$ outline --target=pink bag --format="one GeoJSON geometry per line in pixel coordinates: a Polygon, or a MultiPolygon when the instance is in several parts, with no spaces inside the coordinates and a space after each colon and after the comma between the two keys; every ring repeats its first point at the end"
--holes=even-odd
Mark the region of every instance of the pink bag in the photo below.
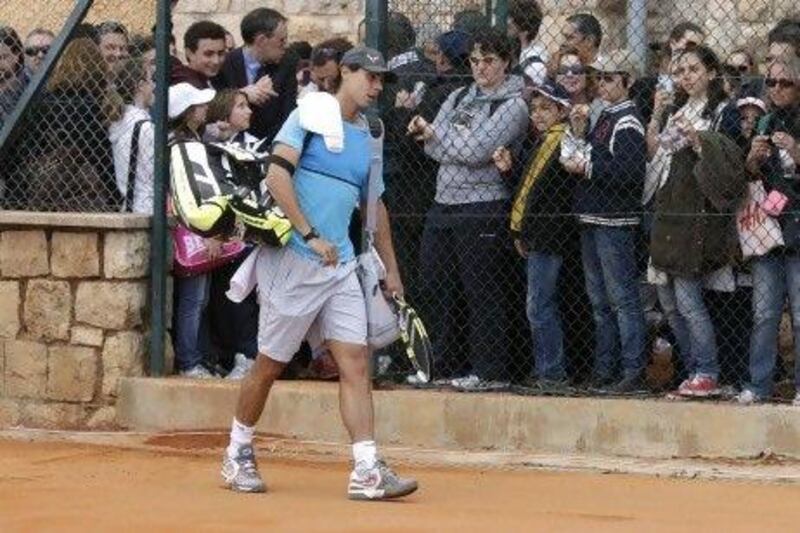
{"type": "Polygon", "coordinates": [[[245,249],[245,243],[241,241],[230,241],[223,243],[220,255],[213,259],[209,258],[204,238],[192,232],[179,223],[173,232],[173,241],[174,259],[173,274],[180,277],[188,277],[206,273],[235,260],[245,249]]]}
{"type": "Polygon", "coordinates": [[[762,202],[761,206],[764,211],[771,216],[776,217],[782,213],[788,202],[788,197],[776,190],[772,190],[767,196],[766,199],[762,202]]]}

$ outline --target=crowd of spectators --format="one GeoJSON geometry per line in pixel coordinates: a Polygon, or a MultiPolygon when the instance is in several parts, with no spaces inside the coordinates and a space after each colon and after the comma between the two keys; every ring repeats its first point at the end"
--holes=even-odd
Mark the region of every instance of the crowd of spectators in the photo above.
{"type": "MultiPolygon", "coordinates": [[[[652,44],[645,70],[630,61],[630,51],[606,49],[602,24],[589,12],[567,17],[554,50],[543,45],[543,13],[537,0],[510,0],[505,30],[494,28],[480,11],[458,12],[450,28],[416,26],[402,13],[390,12],[387,59],[400,82],[384,91],[386,201],[395,216],[394,231],[406,284],[431,333],[439,379],[461,390],[491,390],[514,382],[544,394],[561,394],[580,386],[599,393],[634,394],[648,390],[647,369],[654,351],[669,345],[674,359],[673,396],[717,397],[726,385],[736,386],[742,404],[772,399],[780,372],[777,340],[786,302],[796,336],[800,333],[800,182],[798,176],[800,121],[800,22],[786,19],[775,24],[764,50],[715,50],[704,28],[688,21],[675,25],[665,42],[652,44]]],[[[3,208],[59,211],[116,210],[152,213],[153,191],[155,44],[152,36],[132,35],[118,21],[81,26],[60,57],[39,101],[26,113],[26,139],[0,154],[4,168],[0,199],[3,208]]],[[[240,20],[241,47],[233,34],[209,19],[193,23],[182,36],[184,58],[170,57],[169,126],[171,139],[237,143],[264,152],[301,97],[317,91],[335,92],[342,57],[354,44],[343,38],[326,38],[315,44],[288,42],[290,20],[271,8],[257,8],[240,20]]],[[[257,304],[254,297],[236,305],[223,296],[232,275],[251,249],[215,270],[176,278],[173,335],[178,373],[187,377],[244,376],[256,355],[257,304]]],[[[0,28],[0,128],[48,54],[55,34],[39,27],[22,39],[8,26],[0,28]]],[[[327,376],[335,374],[323,348],[313,355],[314,368],[327,376]]],[[[201,238],[210,258],[222,253],[223,242],[201,238]]],[[[794,384],[800,388],[800,365],[795,365],[794,384]]]]}

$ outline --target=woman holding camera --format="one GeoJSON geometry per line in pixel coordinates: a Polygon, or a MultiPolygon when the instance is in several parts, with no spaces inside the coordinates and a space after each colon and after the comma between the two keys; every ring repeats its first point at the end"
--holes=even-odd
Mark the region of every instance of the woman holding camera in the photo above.
{"type": "MultiPolygon", "coordinates": [[[[769,66],[765,83],[771,110],[758,124],[747,159],[746,167],[751,179],[762,181],[766,194],[766,200],[760,204],[759,216],[769,215],[777,218],[781,228],[784,245],[754,259],[752,263],[754,297],[753,302],[754,325],[750,345],[750,381],[737,398],[740,403],[749,404],[769,399],[772,394],[774,385],[773,379],[777,356],[778,334],[785,298],[789,298],[795,342],[795,387],[800,390],[800,341],[800,235],[800,215],[797,210],[800,199],[800,183],[798,179],[798,165],[800,161],[800,112],[798,108],[800,104],[800,60],[796,58],[776,60],[769,66]]],[[[794,405],[800,405],[800,392],[794,398],[794,405]]]]}

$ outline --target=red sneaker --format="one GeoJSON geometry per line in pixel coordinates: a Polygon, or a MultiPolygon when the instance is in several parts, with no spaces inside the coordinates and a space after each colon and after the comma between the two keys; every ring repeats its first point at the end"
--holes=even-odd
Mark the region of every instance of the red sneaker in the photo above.
{"type": "Polygon", "coordinates": [[[697,397],[708,397],[720,395],[720,392],[717,381],[711,377],[700,375],[696,375],[682,382],[678,389],[678,394],[682,396],[697,397]]]}

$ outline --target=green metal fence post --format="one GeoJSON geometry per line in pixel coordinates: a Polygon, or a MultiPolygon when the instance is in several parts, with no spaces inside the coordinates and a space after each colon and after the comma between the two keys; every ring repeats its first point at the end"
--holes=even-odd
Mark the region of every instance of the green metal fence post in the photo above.
{"type": "Polygon", "coordinates": [[[508,4],[508,0],[496,0],[494,10],[495,26],[505,32],[507,28],[508,4]]]}
{"type": "Polygon", "coordinates": [[[366,45],[381,51],[385,56],[388,34],[388,0],[366,0],[365,10],[366,32],[366,45]]]}
{"type": "Polygon", "coordinates": [[[171,33],[170,0],[159,0],[157,4],[156,49],[156,94],[154,111],[155,129],[155,139],[154,212],[152,217],[150,280],[151,319],[150,328],[150,363],[149,368],[151,376],[161,376],[164,372],[164,348],[166,309],[167,241],[166,206],[166,185],[168,177],[167,121],[168,90],[170,57],[169,52],[169,37],[171,33]]]}

